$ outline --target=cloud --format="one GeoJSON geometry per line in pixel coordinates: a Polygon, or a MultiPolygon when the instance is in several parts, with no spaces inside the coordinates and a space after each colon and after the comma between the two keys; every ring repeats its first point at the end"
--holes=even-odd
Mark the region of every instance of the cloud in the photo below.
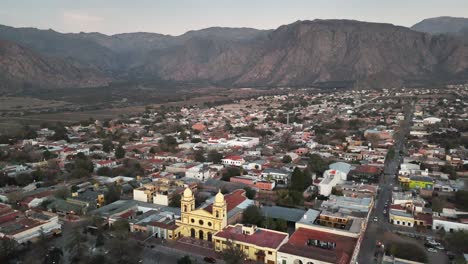
{"type": "Polygon", "coordinates": [[[68,22],[75,23],[94,23],[98,22],[103,21],[103,18],[87,14],[83,14],[72,12],[64,12],[63,15],[63,19],[68,22]]]}

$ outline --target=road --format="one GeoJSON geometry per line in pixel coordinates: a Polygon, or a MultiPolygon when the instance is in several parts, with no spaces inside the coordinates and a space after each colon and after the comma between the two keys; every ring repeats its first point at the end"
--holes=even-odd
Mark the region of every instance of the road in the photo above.
{"type": "Polygon", "coordinates": [[[414,101],[413,101],[405,107],[405,119],[401,125],[399,133],[396,134],[394,147],[395,153],[393,159],[386,159],[383,176],[380,178],[379,185],[379,192],[376,198],[375,205],[368,224],[364,239],[363,239],[358,257],[358,263],[375,263],[376,244],[378,240],[381,240],[385,231],[393,230],[394,226],[389,223],[387,214],[384,214],[385,205],[386,201],[390,204],[392,192],[392,188],[396,185],[397,181],[396,175],[398,171],[398,168],[403,158],[400,154],[400,151],[405,151],[405,147],[410,128],[414,106],[414,101]],[[373,221],[374,217],[377,217],[377,222],[373,221]]]}

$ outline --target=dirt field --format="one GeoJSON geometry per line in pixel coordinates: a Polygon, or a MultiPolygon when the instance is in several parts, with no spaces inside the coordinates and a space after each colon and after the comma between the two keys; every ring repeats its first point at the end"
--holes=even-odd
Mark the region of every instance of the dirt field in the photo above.
{"type": "Polygon", "coordinates": [[[47,100],[43,100],[34,98],[24,97],[0,97],[0,111],[20,111],[38,109],[44,109],[49,108],[60,107],[70,104],[63,101],[47,100]]]}

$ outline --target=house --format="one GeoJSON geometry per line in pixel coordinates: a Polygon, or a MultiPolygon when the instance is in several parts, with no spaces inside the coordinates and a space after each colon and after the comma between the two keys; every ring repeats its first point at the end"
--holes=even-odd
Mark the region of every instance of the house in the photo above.
{"type": "Polygon", "coordinates": [[[329,232],[328,232],[304,228],[301,227],[296,230],[290,238],[289,241],[281,246],[278,251],[277,262],[279,264],[316,263],[324,264],[351,263],[352,256],[358,239],[329,232]]]}
{"type": "Polygon", "coordinates": [[[409,187],[412,189],[432,190],[433,190],[434,184],[434,182],[432,178],[427,176],[410,176],[409,187]]]}
{"type": "Polygon", "coordinates": [[[227,141],[227,145],[230,147],[237,147],[248,148],[252,148],[256,146],[260,143],[260,138],[254,137],[240,137],[235,139],[229,140],[227,141]]]}
{"type": "Polygon", "coordinates": [[[61,232],[61,226],[57,215],[53,213],[41,211],[30,210],[25,212],[25,215],[11,220],[0,225],[0,238],[4,238],[4,237],[15,240],[19,244],[23,244],[27,242],[38,238],[43,234],[54,234],[61,232]]]}
{"type": "Polygon", "coordinates": [[[239,167],[246,162],[245,161],[242,156],[229,156],[221,160],[222,164],[226,166],[235,166],[239,167]]]}
{"type": "Polygon", "coordinates": [[[330,169],[325,171],[323,175],[323,178],[319,184],[318,183],[319,194],[324,196],[328,196],[331,194],[332,190],[336,185],[344,182],[347,180],[347,176],[351,169],[351,165],[343,162],[337,162],[329,165],[330,169]]]}
{"type": "Polygon", "coordinates": [[[277,263],[277,254],[278,250],[283,244],[287,242],[288,237],[287,233],[256,227],[255,225],[246,225],[239,224],[235,225],[231,225],[224,228],[215,234],[213,238],[214,239],[215,251],[220,252],[227,248],[230,243],[243,251],[246,255],[246,259],[260,263],[265,263],[272,264],[277,263]]]}
{"type": "Polygon", "coordinates": [[[351,171],[350,172],[348,176],[348,180],[361,183],[378,183],[382,170],[380,167],[369,165],[360,165],[355,168],[351,171]]]}
{"type": "Polygon", "coordinates": [[[185,175],[185,176],[189,178],[193,178],[197,179],[201,181],[206,181],[204,180],[210,179],[216,176],[217,172],[216,170],[210,168],[210,166],[206,164],[201,164],[194,166],[186,170],[185,175]]]}
{"type": "Polygon", "coordinates": [[[397,225],[411,227],[413,227],[415,223],[415,220],[412,214],[408,212],[406,208],[399,205],[390,205],[389,216],[390,223],[397,225]]]}
{"type": "Polygon", "coordinates": [[[117,167],[117,162],[114,160],[101,160],[96,162],[95,163],[95,169],[96,171],[101,168],[105,167],[109,168],[113,168],[117,167]]]}
{"type": "Polygon", "coordinates": [[[270,168],[266,168],[266,169],[262,171],[261,176],[262,179],[267,180],[273,180],[278,184],[286,185],[288,184],[290,180],[292,175],[291,172],[284,169],[270,168]]]}
{"type": "Polygon", "coordinates": [[[273,181],[269,181],[260,179],[256,177],[250,176],[244,175],[246,176],[235,176],[230,178],[230,182],[241,183],[246,185],[252,188],[260,190],[273,190],[275,187],[275,182],[273,181]]]}

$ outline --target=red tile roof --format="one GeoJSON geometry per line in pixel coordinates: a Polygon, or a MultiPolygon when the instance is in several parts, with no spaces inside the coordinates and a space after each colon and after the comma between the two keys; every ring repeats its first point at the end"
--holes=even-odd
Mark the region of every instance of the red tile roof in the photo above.
{"type": "Polygon", "coordinates": [[[215,236],[236,241],[238,241],[262,247],[270,248],[274,249],[278,248],[281,244],[289,235],[285,233],[281,233],[273,231],[267,229],[257,228],[255,232],[250,235],[246,235],[242,233],[242,225],[239,224],[235,226],[228,226],[223,229],[215,234],[215,236]]]}
{"type": "Polygon", "coordinates": [[[242,157],[237,155],[238,156],[229,156],[223,159],[236,160],[242,160],[243,158],[242,157]]]}
{"type": "Polygon", "coordinates": [[[309,229],[303,228],[298,228],[290,238],[288,242],[280,247],[279,252],[281,252],[326,262],[341,264],[345,264],[349,263],[357,241],[355,238],[343,236],[331,233],[309,229]],[[336,247],[333,249],[323,249],[319,247],[306,245],[309,239],[336,243],[336,247]]]}
{"type": "Polygon", "coordinates": [[[423,221],[428,225],[432,225],[433,221],[433,219],[432,215],[428,214],[416,214],[414,218],[416,220],[423,221]]]}
{"type": "Polygon", "coordinates": [[[365,165],[361,165],[356,168],[355,171],[361,173],[376,174],[380,173],[380,168],[375,166],[365,165]]]}
{"type": "Polygon", "coordinates": [[[130,210],[126,212],[121,214],[122,215],[118,215],[122,218],[127,219],[131,216],[134,215],[135,211],[134,210],[130,210]]]}
{"type": "MultiPolygon", "coordinates": [[[[229,212],[247,199],[245,195],[245,190],[241,189],[238,189],[224,196],[227,206],[227,212],[229,212]]],[[[203,209],[209,212],[212,212],[212,204],[203,209]]]]}

